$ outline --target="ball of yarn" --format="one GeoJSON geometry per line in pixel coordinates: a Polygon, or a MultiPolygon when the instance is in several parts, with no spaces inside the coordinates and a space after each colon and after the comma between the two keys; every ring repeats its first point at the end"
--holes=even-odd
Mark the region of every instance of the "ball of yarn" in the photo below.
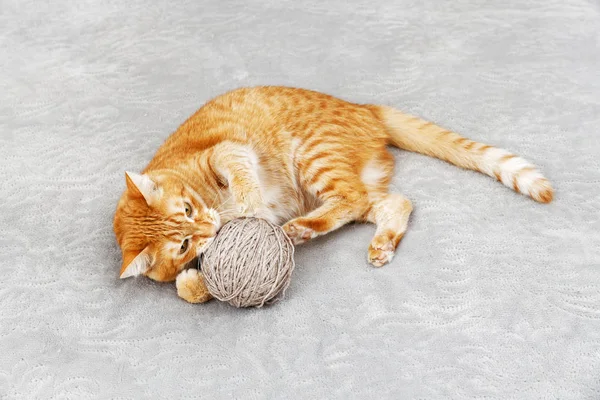
{"type": "Polygon", "coordinates": [[[231,221],[224,225],[203,255],[202,267],[205,283],[210,293],[219,300],[228,302],[235,307],[260,307],[280,299],[289,285],[294,267],[294,246],[282,228],[265,220],[256,218],[239,218],[231,221]]]}

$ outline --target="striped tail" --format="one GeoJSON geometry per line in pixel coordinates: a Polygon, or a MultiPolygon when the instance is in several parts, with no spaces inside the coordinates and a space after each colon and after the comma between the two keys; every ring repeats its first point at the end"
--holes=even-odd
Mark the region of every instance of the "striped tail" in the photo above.
{"type": "Polygon", "coordinates": [[[547,203],[551,202],[553,198],[553,189],[549,181],[540,173],[536,167],[524,159],[504,150],[470,140],[434,124],[411,115],[405,114],[393,108],[385,106],[368,106],[387,127],[391,143],[400,148],[438,158],[460,167],[481,172],[494,178],[519,193],[526,194],[538,202],[547,203]]]}

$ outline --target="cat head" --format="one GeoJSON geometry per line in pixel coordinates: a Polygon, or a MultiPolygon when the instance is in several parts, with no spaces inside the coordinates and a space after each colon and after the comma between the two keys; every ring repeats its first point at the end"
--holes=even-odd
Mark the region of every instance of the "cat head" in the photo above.
{"type": "Polygon", "coordinates": [[[139,174],[127,172],[126,177],[127,188],[119,201],[114,220],[114,229],[122,254],[123,261],[120,273],[121,278],[140,275],[144,275],[156,281],[172,281],[185,266],[203,252],[207,245],[211,242],[220,226],[219,213],[208,207],[200,196],[180,180],[177,176],[166,173],[157,173],[139,174]]]}

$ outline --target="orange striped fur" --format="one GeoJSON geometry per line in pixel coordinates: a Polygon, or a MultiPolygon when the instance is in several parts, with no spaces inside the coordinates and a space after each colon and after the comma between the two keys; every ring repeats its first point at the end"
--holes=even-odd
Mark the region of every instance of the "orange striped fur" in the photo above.
{"type": "Polygon", "coordinates": [[[402,195],[388,192],[395,161],[387,149],[388,145],[438,158],[460,167],[478,171],[495,178],[507,186],[545,204],[553,199],[553,190],[549,182],[532,164],[504,150],[470,140],[434,124],[386,106],[353,104],[315,91],[283,87],[256,87],[238,89],[213,99],[196,112],[166,140],[142,174],[127,173],[127,188],[118,205],[114,221],[115,232],[123,253],[122,277],[142,274],[159,281],[170,281],[207,246],[222,224],[235,217],[256,215],[282,225],[296,244],[339,228],[350,221],[368,221],[378,226],[368,251],[368,258],[372,265],[381,266],[390,261],[406,229],[412,208],[410,201],[402,195]]]}

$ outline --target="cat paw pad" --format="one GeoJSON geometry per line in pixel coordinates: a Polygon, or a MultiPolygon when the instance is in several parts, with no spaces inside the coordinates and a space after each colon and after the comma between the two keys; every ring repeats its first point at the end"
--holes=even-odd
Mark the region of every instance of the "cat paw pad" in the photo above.
{"type": "Polygon", "coordinates": [[[369,263],[376,267],[381,267],[386,264],[390,262],[393,258],[395,249],[393,243],[389,241],[383,243],[379,243],[375,239],[371,244],[369,248],[368,255],[369,263]]]}

